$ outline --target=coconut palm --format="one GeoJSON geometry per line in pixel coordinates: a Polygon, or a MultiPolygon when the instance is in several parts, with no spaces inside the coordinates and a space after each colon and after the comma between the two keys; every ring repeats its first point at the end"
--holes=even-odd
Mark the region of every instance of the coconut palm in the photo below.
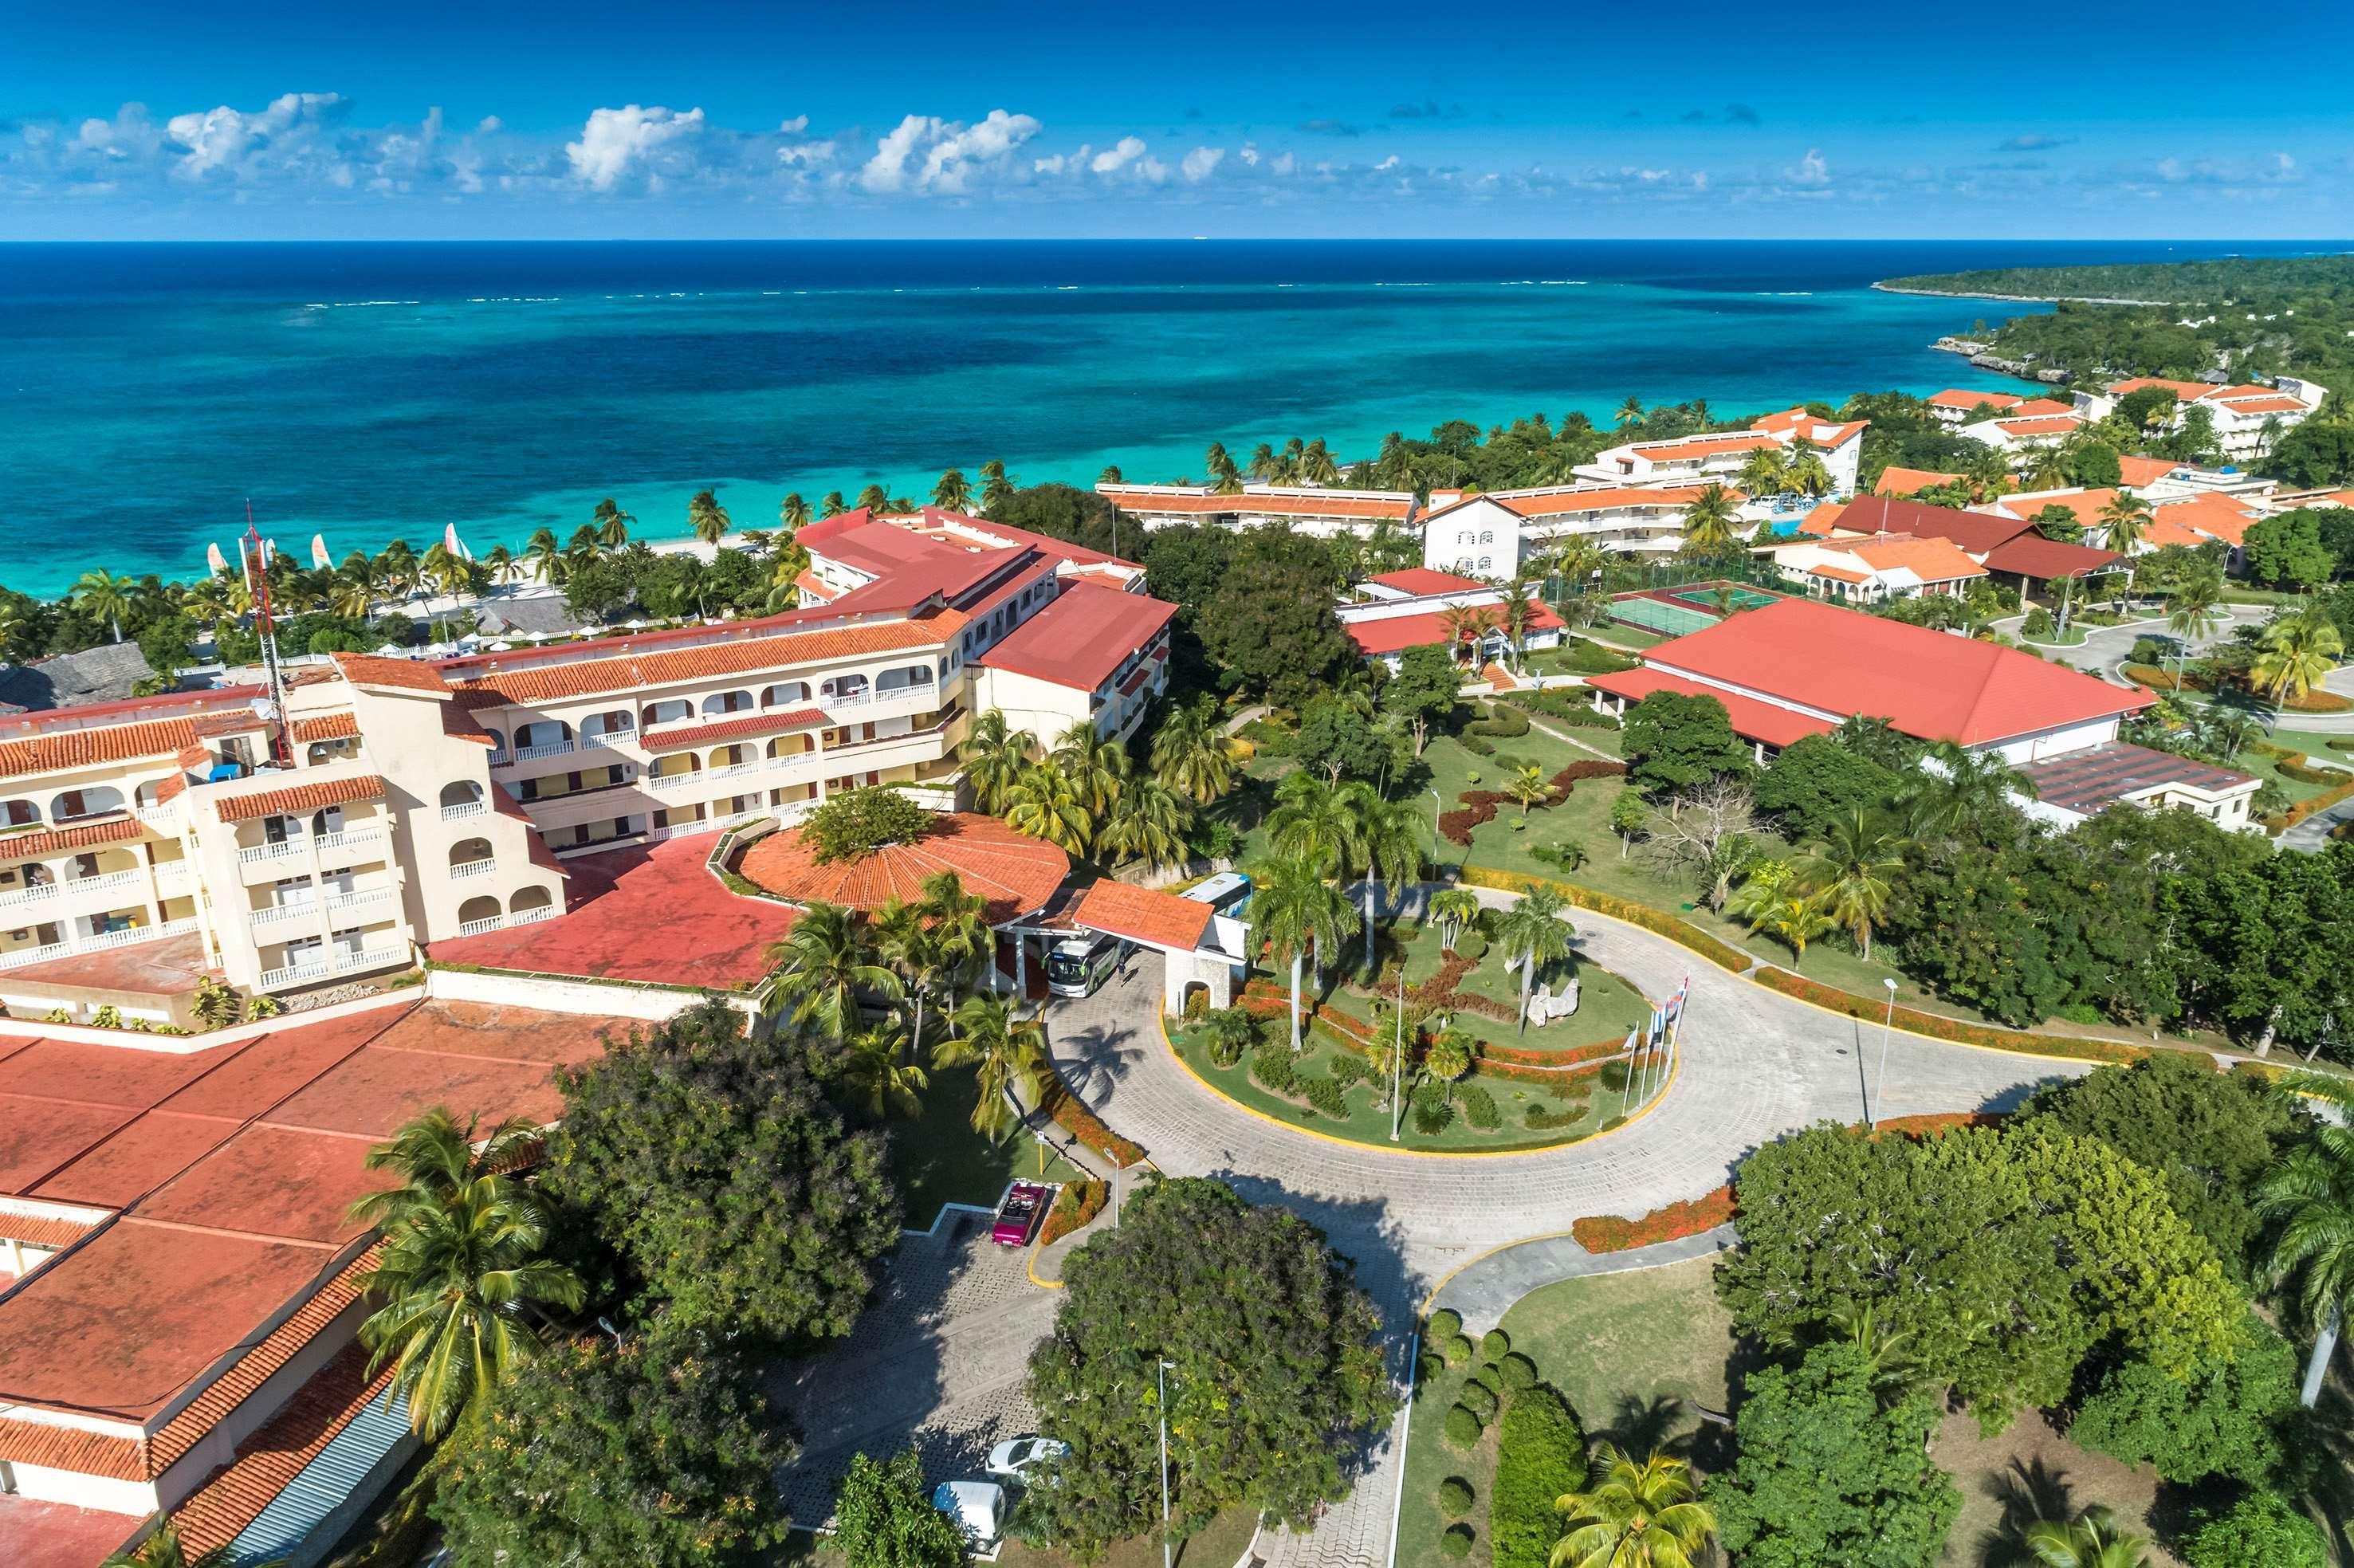
{"type": "Polygon", "coordinates": [[[809,503],[799,492],[786,493],[780,503],[779,515],[780,524],[787,529],[797,531],[811,521],[812,515],[809,503]]]}
{"type": "Polygon", "coordinates": [[[2221,585],[2220,578],[2208,573],[2186,578],[2174,591],[2167,623],[2178,639],[2176,683],[2179,684],[2182,662],[2193,642],[2211,638],[2227,618],[2221,607],[2221,585]]]}
{"type": "Polygon", "coordinates": [[[1644,407],[1638,397],[1630,395],[1623,400],[1615,414],[1615,424],[1617,428],[1623,429],[1641,422],[1645,415],[1644,407]]]}
{"type": "Polygon", "coordinates": [[[69,594],[73,603],[87,613],[105,619],[111,626],[113,642],[122,642],[122,618],[131,610],[135,580],[128,576],[119,577],[101,567],[83,572],[69,594]]]}
{"type": "Polygon", "coordinates": [[[2030,1560],[2042,1568],[2148,1568],[2148,1542],[2122,1529],[2106,1508],[2088,1508],[2073,1521],[2037,1520],[2027,1525],[2020,1540],[2030,1560]]]}
{"type": "Polygon", "coordinates": [[[858,1023],[858,995],[863,991],[894,1002],[901,997],[900,979],[878,960],[863,916],[848,907],[814,900],[808,905],[784,938],[770,945],[765,955],[772,969],[767,985],[771,1007],[841,1043],[847,1040],[858,1023]]]}
{"type": "MultiPolygon", "coordinates": [[[[2320,1123],[2256,1182],[2253,1205],[2273,1232],[2265,1267],[2274,1282],[2296,1282],[2296,1306],[2315,1329],[2316,1338],[2301,1392],[2305,1406],[2316,1404],[2349,1308],[2354,1304],[2354,1128],[2338,1120],[2320,1123]]],[[[2343,1113],[2354,1113],[2354,1090],[2337,1078],[2304,1074],[2286,1086],[2343,1113]]]]}
{"type": "Polygon", "coordinates": [[[1108,465],[1099,472],[1097,485],[1119,485],[1124,483],[1124,477],[1120,467],[1116,464],[1108,465]]]}
{"type": "Polygon", "coordinates": [[[819,514],[821,518],[831,518],[843,514],[848,508],[840,491],[832,491],[822,497],[819,505],[819,514]]]}
{"type": "Polygon", "coordinates": [[[1062,768],[1050,763],[1027,765],[1003,796],[1005,821],[1016,831],[1054,844],[1075,856],[1085,857],[1092,843],[1098,818],[1077,783],[1062,768]]]}
{"type": "Polygon", "coordinates": [[[1516,580],[1508,590],[1506,600],[1500,612],[1500,628],[1505,635],[1513,668],[1517,671],[1521,666],[1525,639],[1535,624],[1538,608],[1529,600],[1526,586],[1516,580]]]}
{"type": "Polygon", "coordinates": [[[911,1049],[920,1051],[923,1043],[924,1002],[940,962],[928,915],[919,905],[893,896],[874,912],[867,924],[877,957],[894,971],[901,985],[903,998],[910,1006],[907,1039],[911,1049]]]}
{"type": "Polygon", "coordinates": [[[1538,765],[1531,764],[1519,767],[1503,781],[1503,793],[1519,804],[1521,820],[1524,821],[1530,805],[1545,800],[1552,790],[1538,765]]]}
{"type": "Polygon", "coordinates": [[[922,912],[929,926],[936,960],[931,979],[945,987],[952,1003],[973,982],[983,967],[993,959],[994,936],[986,916],[987,900],[981,895],[966,892],[957,873],[944,869],[925,878],[920,885],[922,912]]]}
{"type": "Polygon", "coordinates": [[[1252,911],[1257,932],[1278,963],[1288,962],[1290,969],[1290,1044],[1295,1054],[1300,1047],[1302,969],[1308,953],[1344,940],[1357,929],[1359,916],[1341,891],[1326,879],[1324,864],[1295,855],[1279,854],[1255,870],[1252,911]]]}
{"type": "Polygon", "coordinates": [[[1014,998],[979,992],[961,1001],[950,1017],[950,1033],[933,1048],[934,1068],[975,1066],[977,1097],[970,1125],[993,1140],[1002,1138],[1020,1120],[1006,1098],[1009,1088],[1018,1090],[1034,1107],[1043,1099],[1047,1065],[1044,1031],[1038,1020],[1019,1018],[1014,998]]]}
{"type": "Polygon", "coordinates": [[[620,508],[613,498],[609,497],[600,501],[594,509],[593,524],[599,543],[609,549],[619,549],[629,543],[631,524],[636,521],[632,514],[620,508]]]}
{"type": "Polygon", "coordinates": [[[1736,510],[1732,495],[1722,484],[1711,483],[1699,492],[1689,507],[1684,522],[1685,540],[1695,548],[1711,551],[1725,549],[1736,542],[1736,510]]]}
{"type": "Polygon", "coordinates": [[[1190,810],[1183,801],[1158,779],[1149,775],[1123,785],[1113,802],[1097,840],[1098,848],[1108,855],[1142,862],[1157,871],[1183,865],[1188,854],[1185,834],[1190,810]]]}
{"type": "Polygon", "coordinates": [[[730,529],[733,523],[711,489],[697,492],[690,500],[688,513],[689,530],[699,542],[715,546],[730,529]]]}
{"type": "Polygon", "coordinates": [[[330,590],[328,609],[334,613],[344,618],[364,621],[368,618],[374,600],[372,585],[364,568],[360,573],[337,572],[330,590]]]}
{"type": "Polygon", "coordinates": [[[473,1124],[461,1125],[437,1106],[370,1150],[367,1168],[398,1172],[398,1185],[353,1204],[353,1219],[383,1228],[384,1239],[374,1266],[357,1281],[364,1292],[384,1303],[360,1325],[358,1339],[371,1352],[371,1370],[394,1362],[393,1386],[406,1401],[410,1424],[420,1436],[433,1441],[474,1414],[514,1368],[542,1347],[525,1310],[541,1304],[572,1310],[585,1299],[586,1287],[574,1272],[540,1255],[547,1238],[547,1213],[535,1190],[504,1171],[537,1130],[520,1121],[502,1122],[477,1148],[473,1124]]]}
{"type": "Polygon", "coordinates": [[[867,1115],[879,1120],[892,1116],[913,1118],[922,1111],[921,1092],[929,1086],[927,1070],[906,1056],[906,1035],[896,1022],[885,1022],[859,1033],[851,1039],[839,1065],[840,1081],[867,1115]]]}
{"type": "Polygon", "coordinates": [[[2316,607],[2278,618],[2264,628],[2260,640],[2261,648],[2250,673],[2266,696],[2276,705],[2291,695],[2303,698],[2326,677],[2344,651],[2343,636],[2327,611],[2316,607]]]}
{"type": "Polygon", "coordinates": [[[2070,474],[2070,460],[2067,452],[2061,444],[2045,444],[2031,450],[2026,458],[2026,478],[2030,488],[2037,491],[2056,489],[2065,485],[2070,474]]]}
{"type": "Polygon", "coordinates": [[[511,581],[516,574],[516,564],[514,556],[504,545],[493,547],[482,558],[482,564],[496,582],[503,584],[511,581]]]}
{"type": "Polygon", "coordinates": [[[1563,1494],[1555,1502],[1566,1528],[1549,1552],[1549,1568],[1686,1568],[1702,1556],[1718,1525],[1712,1508],[1695,1500],[1687,1463],[1656,1452],[1639,1465],[1615,1445],[1606,1441],[1596,1446],[1586,1490],[1563,1494]]]}
{"type": "Polygon", "coordinates": [[[1072,724],[1059,737],[1049,762],[1069,779],[1092,815],[1099,820],[1109,811],[1129,779],[1133,768],[1124,745],[1100,736],[1092,721],[1082,719],[1072,724]]]}
{"type": "Polygon", "coordinates": [[[1908,811],[1912,832],[1923,837],[1955,837],[1971,826],[1990,824],[2011,811],[2013,798],[2032,798],[2036,792],[2034,783],[2010,767],[1999,752],[1969,752],[1946,740],[1932,744],[1926,755],[1937,766],[1913,769],[1898,792],[1897,802],[1908,811]]]}
{"type": "Polygon", "coordinates": [[[961,514],[969,512],[972,504],[973,490],[960,469],[950,468],[942,472],[932,492],[932,503],[938,508],[961,514]]]}
{"type": "Polygon", "coordinates": [[[1819,498],[1832,488],[1832,478],[1820,455],[1812,450],[1794,453],[1787,465],[1787,482],[1793,490],[1810,498],[1819,498]]]}
{"type": "Polygon", "coordinates": [[[1790,487],[1788,471],[1779,446],[1766,446],[1752,450],[1744,460],[1736,481],[1743,492],[1752,495],[1771,496],[1786,493],[1790,487]]]}
{"type": "Polygon", "coordinates": [[[533,576],[539,581],[551,583],[562,581],[559,573],[562,552],[551,529],[542,526],[532,534],[526,543],[523,558],[529,563],[533,576]]]}
{"type": "Polygon", "coordinates": [[[1346,869],[1362,876],[1365,945],[1365,972],[1370,976],[1375,969],[1374,935],[1376,887],[1385,891],[1393,901],[1402,898],[1406,888],[1419,878],[1423,865],[1419,813],[1411,802],[1387,800],[1370,786],[1357,781],[1341,791],[1341,805],[1356,818],[1342,850],[1346,869]]]}
{"type": "Polygon", "coordinates": [[[1462,657],[1468,645],[1471,661],[1476,662],[1486,637],[1494,625],[1493,612],[1490,608],[1463,604],[1451,604],[1439,611],[1439,623],[1451,656],[1462,657]]]}
{"type": "Polygon", "coordinates": [[[1302,450],[1298,478],[1310,485],[1329,486],[1337,483],[1340,477],[1338,466],[1323,438],[1318,438],[1309,441],[1302,450]]]}
{"type": "Polygon", "coordinates": [[[1361,819],[1346,789],[1306,769],[1288,774],[1277,787],[1275,806],[1266,821],[1276,853],[1318,867],[1320,874],[1333,875],[1357,858],[1354,841],[1361,819]]]}
{"type": "Polygon", "coordinates": [[[1219,493],[1238,493],[1243,488],[1239,469],[1222,442],[1213,441],[1205,450],[1205,468],[1213,482],[1213,489],[1219,493]]]}
{"type": "Polygon", "coordinates": [[[1529,996],[1537,969],[1568,957],[1575,930],[1564,915],[1570,906],[1563,895],[1547,887],[1538,887],[1522,895],[1497,921],[1495,936],[1521,969],[1519,1028],[1524,1033],[1529,996]]]}
{"type": "Polygon", "coordinates": [[[1214,706],[1205,702],[1172,707],[1161,721],[1150,747],[1150,761],[1156,778],[1176,794],[1198,805],[1206,805],[1226,795],[1234,786],[1234,760],[1229,742],[1218,723],[1214,706]]]}
{"type": "Polygon", "coordinates": [[[1837,923],[1825,909],[1821,898],[1787,888],[1770,898],[1762,900],[1747,913],[1751,927],[1782,941],[1792,949],[1794,968],[1802,967],[1804,953],[1808,944],[1837,927],[1837,923]]]}
{"type": "Polygon", "coordinates": [[[1254,450],[1246,466],[1246,471],[1254,477],[1262,481],[1271,481],[1279,471],[1280,464],[1274,449],[1269,443],[1261,442],[1254,450]]]}
{"type": "Polygon", "coordinates": [[[997,507],[1015,493],[1015,482],[1007,472],[1003,461],[992,459],[982,463],[979,471],[982,482],[981,497],[984,512],[997,507]]]}
{"type": "Polygon", "coordinates": [[[2105,526],[2104,544],[2106,548],[2120,555],[2130,555],[2142,539],[2151,521],[2151,508],[2147,501],[2128,492],[2121,490],[2101,508],[2099,515],[2105,526]]]}
{"type": "Polygon", "coordinates": [[[1460,933],[1473,926],[1480,917],[1482,906],[1476,894],[1469,888],[1452,886],[1441,890],[1431,897],[1428,914],[1442,923],[1442,945],[1451,951],[1460,933]]]}
{"type": "Polygon", "coordinates": [[[1032,765],[1032,744],[1027,733],[1011,728],[1002,712],[992,708],[975,718],[961,749],[963,769],[975,789],[976,803],[985,811],[997,815],[1005,810],[1015,784],[1032,765]]]}
{"type": "MultiPolygon", "coordinates": [[[[100,1568],[230,1568],[229,1548],[227,1544],[193,1555],[188,1552],[173,1520],[166,1514],[153,1515],[151,1531],[136,1548],[115,1552],[105,1558],[100,1568]]],[[[283,1568],[287,1559],[279,1558],[254,1564],[249,1568],[283,1568]]]]}
{"type": "Polygon", "coordinates": [[[1792,863],[1797,889],[1820,900],[1826,914],[1856,938],[1861,956],[1869,959],[1872,928],[1885,912],[1894,877],[1903,870],[1903,839],[1878,817],[1858,809],[1846,820],[1833,821],[1823,836],[1808,844],[1792,863]]]}

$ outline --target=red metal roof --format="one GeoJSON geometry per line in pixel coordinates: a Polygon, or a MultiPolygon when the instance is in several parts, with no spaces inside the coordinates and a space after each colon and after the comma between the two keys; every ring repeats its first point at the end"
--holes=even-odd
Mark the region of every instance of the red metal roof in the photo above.
{"type": "Polygon", "coordinates": [[[2014,573],[2048,580],[2106,569],[2124,559],[2115,552],[2077,544],[2052,540],[2031,531],[2003,543],[1987,555],[1985,564],[1990,571],[2014,573]]]}
{"type": "Polygon", "coordinates": [[[1808,735],[1827,733],[1836,727],[1833,722],[1792,711],[1761,700],[1647,668],[1588,677],[1588,686],[1635,702],[1656,691],[1712,697],[1725,706],[1734,731],[1743,737],[1781,748],[1808,735]]]}
{"type": "Polygon", "coordinates": [[[1081,581],[1066,585],[1055,598],[980,657],[976,662],[1085,691],[1094,691],[1129,657],[1143,649],[1173,619],[1177,607],[1161,600],[1081,581]]]}
{"type": "Polygon", "coordinates": [[[1165,949],[1190,951],[1199,947],[1211,924],[1213,911],[1208,904],[1105,878],[1088,888],[1070,916],[1076,925],[1165,949]]]}
{"type": "MultiPolygon", "coordinates": [[[[1441,610],[1368,619],[1349,622],[1342,627],[1365,656],[1379,656],[1422,645],[1444,645],[1448,639],[1441,610]]],[[[1541,630],[1559,630],[1565,624],[1557,614],[1532,599],[1532,629],[1541,630]]],[[[1484,607],[1492,619],[1501,616],[1501,605],[1484,607]]]]}
{"type": "Polygon", "coordinates": [[[1973,746],[2138,712],[2155,701],[2147,692],[2129,692],[2018,651],[1804,599],[1784,599],[1652,648],[1645,655],[1647,666],[1665,673],[1695,675],[1765,693],[1826,715],[1881,716],[1909,736],[1973,746]]]}
{"type": "Polygon", "coordinates": [[[1412,567],[1370,577],[1363,580],[1368,584],[1387,588],[1409,596],[1421,596],[1480,589],[1486,586],[1474,579],[1426,567],[1412,567]]]}
{"type": "Polygon", "coordinates": [[[888,846],[854,861],[819,864],[795,828],[763,838],[745,853],[738,870],[744,877],[769,892],[800,904],[823,902],[873,911],[896,897],[909,901],[920,896],[923,879],[943,871],[956,872],[968,892],[986,898],[988,919],[998,924],[1044,907],[1068,875],[1069,856],[1055,845],[1017,832],[994,818],[970,813],[938,815],[926,832],[910,843],[888,846]]]}
{"type": "Polygon", "coordinates": [[[1894,534],[1946,539],[1976,557],[2031,528],[2026,520],[1992,514],[1946,508],[1888,495],[1861,496],[1848,503],[1839,515],[1838,527],[1849,532],[1894,534]]]}

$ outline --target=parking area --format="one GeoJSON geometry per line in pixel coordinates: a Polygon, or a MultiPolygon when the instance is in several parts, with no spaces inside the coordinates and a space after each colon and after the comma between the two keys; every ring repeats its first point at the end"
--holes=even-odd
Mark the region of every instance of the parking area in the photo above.
{"type": "Polygon", "coordinates": [[[980,1476],[988,1448],[1007,1437],[1035,1430],[1034,1414],[1022,1394],[1029,1352],[1051,1328],[1059,1293],[1033,1285],[1026,1270],[1027,1249],[992,1245],[988,1215],[951,1209],[931,1235],[907,1235],[890,1261],[885,1290],[848,1340],[816,1356],[779,1364],[768,1383],[769,1399],[793,1417],[802,1432],[803,1456],[779,1477],[795,1523],[814,1528],[831,1520],[835,1489],[857,1452],[885,1458],[913,1443],[921,1457],[928,1483],[980,1476]]]}

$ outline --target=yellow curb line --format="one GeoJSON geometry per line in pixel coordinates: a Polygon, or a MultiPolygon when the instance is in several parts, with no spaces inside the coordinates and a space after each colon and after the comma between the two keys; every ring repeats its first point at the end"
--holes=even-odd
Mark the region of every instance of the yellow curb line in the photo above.
{"type": "Polygon", "coordinates": [[[1043,1280],[1035,1274],[1035,1264],[1038,1255],[1043,1249],[1043,1224],[1042,1221],[1041,1238],[1032,1245],[1025,1265],[1025,1270],[1032,1284],[1038,1287],[1051,1290],[1065,1288],[1065,1282],[1058,1280],[1043,1280]]]}
{"type": "Polygon", "coordinates": [[[1574,1230],[1564,1230],[1519,1239],[1496,1245],[1468,1258],[1443,1276],[1424,1298],[1420,1316],[1426,1319],[1437,1294],[1461,1272],[1489,1257],[1518,1246],[1545,1240],[1566,1238],[1575,1240],[1574,1230]]]}
{"type": "Polygon", "coordinates": [[[1542,1155],[1594,1142],[1629,1128],[1663,1102],[1681,1074],[1681,1050],[1674,1054],[1669,1078],[1651,1100],[1615,1128],[1556,1143],[1492,1150],[1448,1150],[1413,1149],[1364,1142],[1340,1137],[1288,1122],[1240,1101],[1195,1070],[1176,1048],[1167,1030],[1166,1013],[1158,1018],[1164,1046],[1173,1060],[1205,1090],[1238,1110],[1288,1133],[1304,1136],[1342,1147],[1402,1158],[1490,1160],[1542,1155]]]}

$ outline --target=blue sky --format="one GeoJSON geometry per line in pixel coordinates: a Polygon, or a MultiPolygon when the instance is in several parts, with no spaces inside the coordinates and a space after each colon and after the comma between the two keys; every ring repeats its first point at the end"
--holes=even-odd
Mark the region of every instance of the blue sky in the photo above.
{"type": "Polygon", "coordinates": [[[402,7],[26,0],[0,38],[0,238],[159,238],[1247,236],[2338,238],[2354,232],[2354,122],[2343,107],[2354,7],[2300,1],[2218,13],[2171,0],[2015,7],[1885,4],[1338,5],[576,4],[546,9],[417,0],[402,7]]]}

